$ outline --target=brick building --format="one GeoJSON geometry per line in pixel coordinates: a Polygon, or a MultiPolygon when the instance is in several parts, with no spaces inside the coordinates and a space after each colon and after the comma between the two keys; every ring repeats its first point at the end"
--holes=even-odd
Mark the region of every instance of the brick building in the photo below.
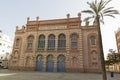
{"type": "Polygon", "coordinates": [[[120,53],[120,28],[118,28],[118,29],[115,33],[116,41],[118,53],[120,53]]]}
{"type": "Polygon", "coordinates": [[[60,19],[46,20],[39,20],[39,17],[36,17],[36,20],[30,20],[30,18],[27,18],[27,22],[26,26],[22,26],[22,27],[20,30],[17,26],[16,29],[14,43],[11,60],[10,59],[9,65],[9,69],[28,70],[33,70],[51,72],[76,72],[101,72],[101,66],[100,53],[98,39],[98,34],[97,27],[95,23],[93,25],[89,26],[90,25],[82,26],[81,25],[81,15],[79,12],[78,17],[74,17],[72,18],[71,19],[70,14],[67,14],[67,18],[60,19]]]}

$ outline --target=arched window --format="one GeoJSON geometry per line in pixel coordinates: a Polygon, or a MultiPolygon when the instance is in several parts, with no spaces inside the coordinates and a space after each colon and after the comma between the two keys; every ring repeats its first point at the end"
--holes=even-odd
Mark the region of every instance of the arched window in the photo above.
{"type": "Polygon", "coordinates": [[[91,36],[90,39],[90,43],[91,45],[95,45],[95,36],[91,36]]]}
{"type": "Polygon", "coordinates": [[[72,39],[77,39],[78,37],[79,36],[75,33],[74,32],[71,36],[72,39]]]}
{"type": "Polygon", "coordinates": [[[28,40],[33,40],[34,38],[33,34],[32,36],[31,34],[28,38],[28,40]]]}
{"type": "Polygon", "coordinates": [[[52,72],[54,69],[54,59],[53,55],[48,55],[47,59],[46,70],[48,72],[52,72]]]}
{"type": "Polygon", "coordinates": [[[60,34],[58,37],[58,49],[61,49],[59,50],[64,49],[66,48],[66,36],[64,34],[60,34]]]}
{"type": "Polygon", "coordinates": [[[34,40],[34,36],[33,35],[29,35],[31,36],[28,36],[27,40],[28,44],[27,42],[27,48],[30,49],[32,48],[33,40],[34,40]]]}
{"type": "Polygon", "coordinates": [[[55,49],[55,37],[52,33],[50,36],[49,34],[48,41],[48,49],[55,49]]]}
{"type": "Polygon", "coordinates": [[[40,55],[37,57],[36,66],[36,70],[38,71],[42,71],[43,65],[43,57],[44,56],[40,55]]]}
{"type": "Polygon", "coordinates": [[[16,42],[16,46],[19,46],[20,42],[20,39],[17,39],[16,42]]]}
{"type": "Polygon", "coordinates": [[[39,49],[44,49],[45,47],[45,36],[44,35],[40,35],[39,37],[38,46],[39,49]]]}
{"type": "Polygon", "coordinates": [[[71,48],[77,48],[78,46],[78,35],[75,33],[74,32],[71,36],[71,48]]]}
{"type": "Polygon", "coordinates": [[[59,55],[58,57],[58,61],[63,62],[61,61],[65,61],[65,56],[63,55],[59,55]]]}
{"type": "Polygon", "coordinates": [[[64,72],[65,70],[65,56],[63,55],[59,55],[58,58],[57,67],[57,71],[60,72],[64,72]]]}

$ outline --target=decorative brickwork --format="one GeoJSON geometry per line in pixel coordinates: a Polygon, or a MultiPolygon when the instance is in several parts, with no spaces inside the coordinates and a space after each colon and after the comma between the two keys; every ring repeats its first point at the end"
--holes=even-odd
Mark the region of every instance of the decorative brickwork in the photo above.
{"type": "Polygon", "coordinates": [[[68,14],[66,19],[43,20],[39,20],[39,17],[37,17],[35,21],[30,21],[30,18],[27,18],[27,22],[26,26],[23,26],[22,29],[18,29],[18,27],[16,28],[15,37],[14,43],[12,56],[10,60],[9,67],[10,69],[27,70],[49,71],[66,72],[99,72],[101,71],[100,62],[100,55],[98,39],[98,32],[96,26],[81,26],[81,16],[82,15],[78,14],[78,17],[72,18],[71,19],[69,14],[68,14]],[[90,37],[93,36],[93,38],[90,37]]]}

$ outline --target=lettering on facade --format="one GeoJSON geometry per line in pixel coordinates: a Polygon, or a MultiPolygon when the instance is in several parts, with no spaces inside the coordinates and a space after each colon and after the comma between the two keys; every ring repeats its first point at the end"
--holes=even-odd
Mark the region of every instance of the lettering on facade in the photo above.
{"type": "Polygon", "coordinates": [[[71,29],[78,28],[80,27],[78,26],[70,26],[71,29]]]}
{"type": "Polygon", "coordinates": [[[38,30],[48,30],[61,29],[66,29],[68,27],[66,26],[42,26],[38,28],[40,29],[38,30]]]}

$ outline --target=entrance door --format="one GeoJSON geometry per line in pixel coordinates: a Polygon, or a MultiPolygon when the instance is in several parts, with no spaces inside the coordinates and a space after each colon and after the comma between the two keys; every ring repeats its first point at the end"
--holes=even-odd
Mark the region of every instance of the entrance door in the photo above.
{"type": "Polygon", "coordinates": [[[42,56],[41,55],[37,57],[37,61],[36,66],[37,71],[42,71],[42,64],[43,64],[42,60],[42,56]]]}
{"type": "Polygon", "coordinates": [[[47,58],[47,62],[46,71],[49,72],[53,72],[54,68],[53,56],[51,55],[50,54],[47,58]]]}
{"type": "Polygon", "coordinates": [[[58,64],[57,71],[60,72],[64,72],[65,70],[65,57],[62,55],[61,54],[58,58],[58,64]]]}

